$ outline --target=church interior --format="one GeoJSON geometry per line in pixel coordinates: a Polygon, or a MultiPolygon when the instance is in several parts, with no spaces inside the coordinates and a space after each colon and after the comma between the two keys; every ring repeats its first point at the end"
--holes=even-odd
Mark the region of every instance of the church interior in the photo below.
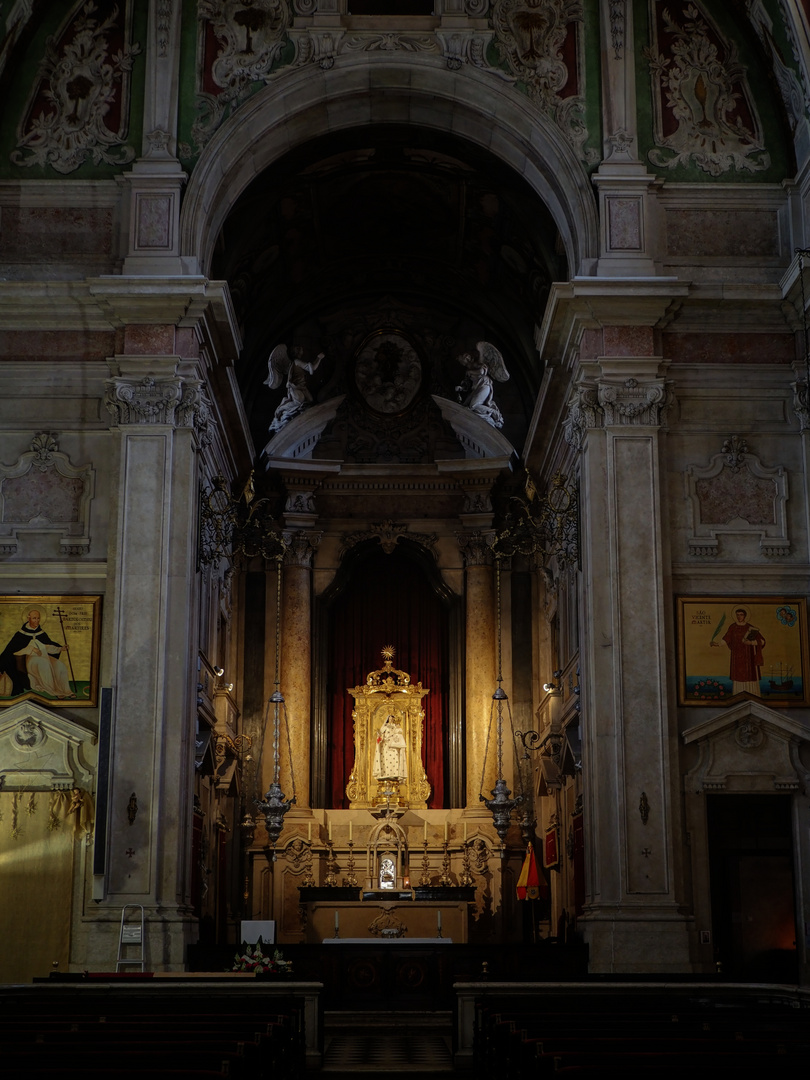
{"type": "MultiPolygon", "coordinates": [[[[302,995],[307,1069],[323,1066],[323,1009],[453,1014],[451,1068],[482,1068],[481,994],[540,987],[649,986],[776,988],[805,1017],[810,970],[810,655],[807,620],[810,539],[810,2],[795,0],[10,0],[0,6],[0,921],[0,998],[6,1007],[78,985],[203,987],[205,974],[256,985],[263,1009],[279,990],[302,995]]],[[[282,1058],[250,1075],[298,1075],[282,1058]]],[[[488,1072],[511,1053],[488,1041],[488,1072]]]]}

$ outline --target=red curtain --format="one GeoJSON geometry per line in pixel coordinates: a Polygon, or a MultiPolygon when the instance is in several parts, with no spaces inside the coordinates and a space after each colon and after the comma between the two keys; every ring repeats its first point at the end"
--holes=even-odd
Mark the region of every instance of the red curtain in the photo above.
{"type": "Polygon", "coordinates": [[[331,606],[328,622],[329,634],[327,672],[328,760],[327,797],[333,808],[348,808],[345,789],[354,761],[352,708],[354,701],[347,689],[364,683],[369,672],[382,667],[381,650],[386,644],[395,646],[394,667],[407,671],[413,684],[420,682],[431,691],[422,701],[425,714],[423,761],[432,792],[427,804],[434,808],[444,807],[445,763],[448,759],[448,696],[449,678],[448,611],[420,565],[398,546],[390,555],[377,548],[357,558],[346,586],[331,606]]]}

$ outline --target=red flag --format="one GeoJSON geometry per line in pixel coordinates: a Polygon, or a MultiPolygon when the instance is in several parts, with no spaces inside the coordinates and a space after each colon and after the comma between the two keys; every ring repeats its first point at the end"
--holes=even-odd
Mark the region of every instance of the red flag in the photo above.
{"type": "Polygon", "coordinates": [[[525,857],[517,883],[517,895],[520,900],[531,899],[536,899],[545,893],[544,882],[540,877],[532,846],[529,842],[525,857]]]}

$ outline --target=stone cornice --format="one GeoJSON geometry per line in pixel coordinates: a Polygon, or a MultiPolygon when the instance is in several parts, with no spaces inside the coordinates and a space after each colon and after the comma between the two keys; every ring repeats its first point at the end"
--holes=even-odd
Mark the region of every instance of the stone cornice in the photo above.
{"type": "Polygon", "coordinates": [[[135,324],[190,326],[205,318],[231,339],[231,352],[239,352],[241,341],[224,283],[211,281],[202,277],[153,278],[111,276],[59,282],[0,281],[0,323],[6,331],[108,331],[135,324]]]}

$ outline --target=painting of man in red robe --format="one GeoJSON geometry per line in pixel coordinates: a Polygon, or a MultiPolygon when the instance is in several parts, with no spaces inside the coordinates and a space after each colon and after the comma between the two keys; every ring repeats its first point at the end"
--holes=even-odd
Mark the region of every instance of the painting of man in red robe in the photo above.
{"type": "MultiPolygon", "coordinates": [[[[761,632],[748,621],[748,611],[740,606],[734,612],[736,622],[730,625],[722,639],[730,650],[730,670],[729,674],[733,684],[732,691],[735,694],[743,692],[760,695],[760,679],[763,660],[763,648],[766,642],[761,632]]],[[[712,647],[719,647],[719,642],[712,641],[712,647]]]]}

